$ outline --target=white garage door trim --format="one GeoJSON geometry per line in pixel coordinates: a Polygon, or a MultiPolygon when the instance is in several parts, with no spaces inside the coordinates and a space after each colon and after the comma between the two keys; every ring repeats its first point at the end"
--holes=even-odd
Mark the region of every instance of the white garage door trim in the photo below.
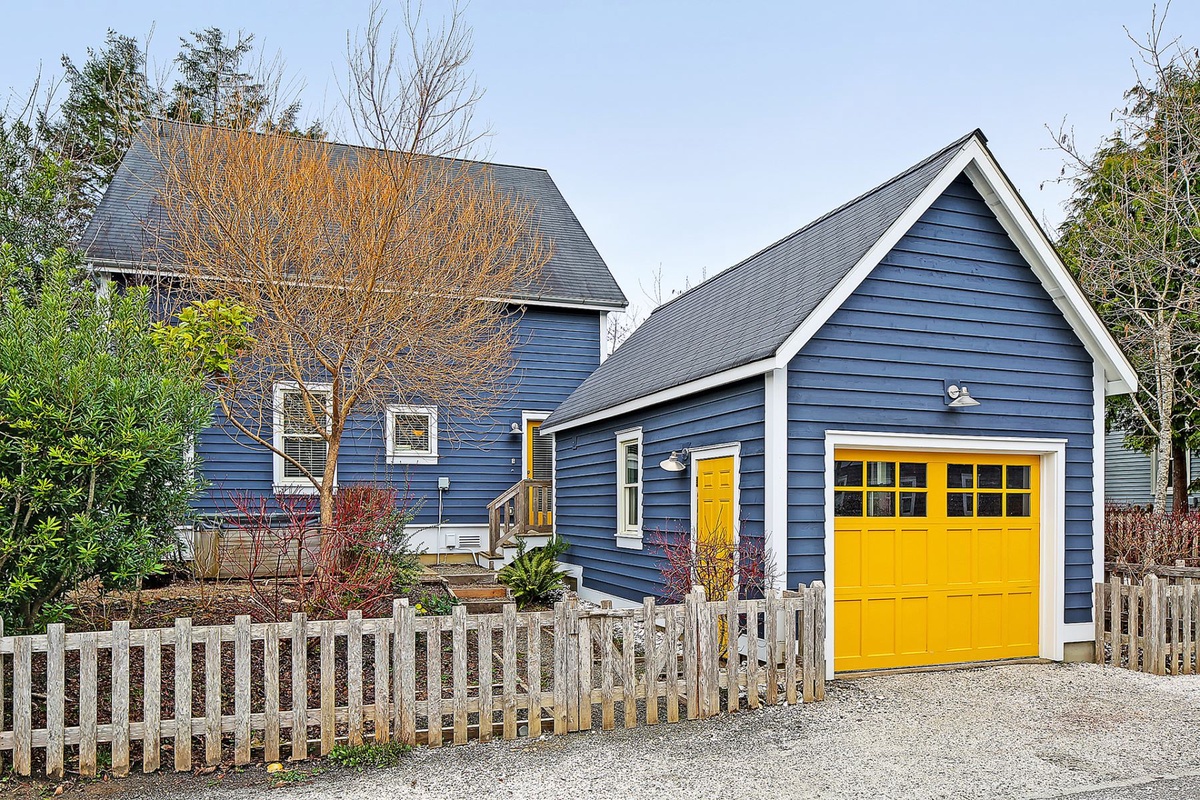
{"type": "Polygon", "coordinates": [[[833,485],[835,449],[841,448],[1017,455],[1035,455],[1040,457],[1041,534],[1039,612],[1039,656],[1054,660],[1062,660],[1064,642],[1073,634],[1063,622],[1064,606],[1066,440],[1011,437],[978,437],[850,431],[827,431],[825,437],[824,542],[826,591],[826,676],[831,679],[834,674],[834,540],[833,485]]]}

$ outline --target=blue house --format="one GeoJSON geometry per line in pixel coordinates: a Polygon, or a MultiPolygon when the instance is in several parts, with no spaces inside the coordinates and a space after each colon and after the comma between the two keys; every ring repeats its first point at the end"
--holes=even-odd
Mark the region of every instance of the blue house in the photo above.
{"type": "MultiPolygon", "coordinates": [[[[489,504],[506,496],[510,510],[519,496],[526,513],[514,533],[549,533],[552,522],[553,467],[551,439],[534,435],[545,418],[601,363],[607,314],[625,308],[627,300],[547,170],[489,163],[482,166],[498,188],[531,205],[535,226],[550,254],[537,287],[503,300],[518,323],[517,363],[503,404],[484,425],[445,418],[436,407],[394,405],[378,415],[361,417],[344,438],[336,465],[325,464],[323,441],[304,441],[288,430],[289,386],[277,385],[275,435],[277,445],[304,455],[311,470],[335,468],[338,485],[367,482],[394,486],[412,504],[421,506],[414,522],[414,540],[431,552],[474,552],[489,548],[489,504]]],[[[146,224],[156,212],[155,197],[162,178],[153,157],[139,138],[124,158],[84,237],[87,257],[93,270],[119,283],[146,282],[163,291],[170,288],[171,265],[158,263],[146,224]]],[[[195,442],[208,488],[195,503],[202,518],[214,522],[231,513],[233,495],[270,498],[279,494],[312,491],[311,483],[267,448],[227,432],[219,420],[195,442]]],[[[349,146],[337,145],[330,157],[345,158],[349,146]]]]}
{"type": "Polygon", "coordinates": [[[1058,660],[1091,657],[1093,584],[1103,571],[1104,397],[1132,391],[1136,375],[1058,257],[1050,242],[976,131],[661,307],[545,420],[542,431],[556,438],[556,527],[573,545],[567,555],[586,595],[630,602],[662,590],[662,558],[655,540],[671,536],[722,542],[735,552],[756,541],[777,568],[776,589],[821,580],[829,587],[827,672],[1037,656],[1058,660]]]}

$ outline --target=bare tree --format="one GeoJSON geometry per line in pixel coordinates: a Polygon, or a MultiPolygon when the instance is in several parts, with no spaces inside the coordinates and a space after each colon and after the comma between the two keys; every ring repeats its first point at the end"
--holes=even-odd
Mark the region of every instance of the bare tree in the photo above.
{"type": "Polygon", "coordinates": [[[377,8],[359,46],[351,49],[349,98],[360,135],[387,148],[357,148],[251,130],[164,123],[147,127],[144,133],[162,171],[160,248],[163,261],[182,275],[189,294],[220,298],[243,305],[255,315],[252,347],[235,357],[229,373],[216,383],[217,401],[229,427],[284,459],[285,469],[308,480],[319,493],[322,525],[332,521],[336,459],[352,416],[382,412],[388,404],[436,405],[442,418],[479,419],[504,398],[513,365],[516,312],[504,301],[536,285],[545,254],[531,223],[530,208],[494,184],[486,165],[442,157],[469,142],[464,121],[477,94],[456,94],[468,53],[460,20],[456,14],[441,37],[400,50],[397,37],[384,37],[377,8]],[[296,440],[277,441],[271,422],[281,416],[296,440]]]}
{"type": "MultiPolygon", "coordinates": [[[[1093,155],[1081,151],[1070,132],[1060,131],[1056,140],[1069,159],[1065,173],[1075,188],[1059,243],[1064,258],[1137,369],[1140,385],[1139,392],[1112,408],[1118,425],[1138,431],[1155,454],[1157,469],[1154,490],[1154,510],[1165,512],[1172,454],[1184,446],[1190,431],[1183,430],[1200,402],[1200,382],[1197,368],[1200,328],[1196,315],[1200,307],[1200,108],[1200,66],[1197,51],[1163,39],[1163,18],[1156,15],[1145,41],[1133,40],[1141,58],[1134,87],[1126,94],[1127,105],[1115,113],[1118,129],[1093,155]]],[[[1176,501],[1186,503],[1186,485],[1176,501]]]]}

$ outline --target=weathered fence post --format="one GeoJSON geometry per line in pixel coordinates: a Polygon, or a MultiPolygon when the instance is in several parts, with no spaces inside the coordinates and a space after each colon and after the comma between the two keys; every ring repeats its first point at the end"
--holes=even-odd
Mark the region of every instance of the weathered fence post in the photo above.
{"type": "Polygon", "coordinates": [[[1156,575],[1146,575],[1145,584],[1145,597],[1147,605],[1147,622],[1145,634],[1145,643],[1146,659],[1143,670],[1149,674],[1164,675],[1165,644],[1164,639],[1166,630],[1162,586],[1156,575]]]}
{"type": "Polygon", "coordinates": [[[825,696],[826,668],[826,648],[825,650],[827,601],[825,584],[821,581],[814,581],[810,587],[814,597],[814,621],[811,645],[816,673],[816,683],[814,689],[814,700],[819,702],[824,700],[825,696]]]}
{"type": "Polygon", "coordinates": [[[396,635],[393,643],[394,651],[394,669],[398,676],[399,690],[395,697],[396,717],[396,736],[399,741],[410,746],[416,744],[415,609],[410,607],[407,600],[398,600],[393,603],[393,624],[396,635]]]}
{"type": "Polygon", "coordinates": [[[47,708],[47,734],[46,775],[53,780],[60,780],[64,774],[65,714],[65,631],[63,623],[47,625],[48,646],[47,651],[47,708]]]}
{"type": "Polygon", "coordinates": [[[346,662],[347,692],[347,714],[348,718],[347,741],[351,747],[363,744],[363,702],[362,611],[353,609],[347,613],[347,658],[346,662]]]}
{"type": "Polygon", "coordinates": [[[31,708],[32,679],[31,674],[31,643],[29,637],[19,636],[14,639],[13,666],[13,733],[14,737],[13,768],[19,776],[27,776],[31,774],[32,733],[31,708]]]}
{"type": "Polygon", "coordinates": [[[174,764],[176,771],[190,771],[192,767],[192,659],[191,622],[190,618],[175,620],[174,669],[175,686],[174,691],[175,704],[174,749],[174,764]]]}
{"type": "Polygon", "coordinates": [[[307,615],[301,611],[292,614],[291,632],[292,678],[292,712],[290,761],[300,761],[307,759],[307,615]]]}
{"type": "MultiPolygon", "coordinates": [[[[155,772],[160,768],[161,754],[161,649],[162,639],[161,632],[157,630],[144,631],[143,661],[144,673],[142,762],[143,773],[155,772]]],[[[270,675],[268,664],[266,675],[270,675]]]]}
{"type": "Polygon", "coordinates": [[[251,759],[251,733],[250,710],[251,682],[251,618],[246,615],[240,615],[235,618],[234,632],[235,640],[234,654],[235,660],[234,698],[235,702],[234,759],[235,766],[249,764],[251,759]]]}
{"type": "Polygon", "coordinates": [[[112,625],[111,670],[111,764],[113,775],[118,778],[128,776],[130,769],[129,673],[130,659],[130,623],[126,621],[114,621],[112,625]]]}

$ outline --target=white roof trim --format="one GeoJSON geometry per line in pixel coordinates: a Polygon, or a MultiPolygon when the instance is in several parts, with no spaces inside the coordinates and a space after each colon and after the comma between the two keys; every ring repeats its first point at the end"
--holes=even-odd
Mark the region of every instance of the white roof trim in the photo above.
{"type": "Polygon", "coordinates": [[[1014,188],[978,137],[973,137],[859,261],[783,343],[776,354],[779,367],[785,368],[792,359],[842,305],[935,201],[960,174],[965,174],[983,197],[1093,359],[1104,367],[1107,395],[1126,394],[1136,390],[1136,373],[1095,311],[1085,298],[1048,239],[1014,188]]]}
{"type": "Polygon", "coordinates": [[[556,433],[641,409],[660,403],[682,398],[692,394],[711,389],[768,372],[774,367],[775,359],[772,357],[740,366],[612,406],[602,410],[560,423],[542,426],[541,433],[556,433]]]}
{"type": "Polygon", "coordinates": [[[978,136],[972,137],[879,239],[781,345],[773,357],[730,369],[545,428],[544,432],[561,431],[619,415],[777,369],[787,369],[790,362],[960,174],[965,174],[987,203],[1093,359],[1103,367],[1106,395],[1129,394],[1137,389],[1136,372],[1077,285],[1043,231],[978,136]]]}

